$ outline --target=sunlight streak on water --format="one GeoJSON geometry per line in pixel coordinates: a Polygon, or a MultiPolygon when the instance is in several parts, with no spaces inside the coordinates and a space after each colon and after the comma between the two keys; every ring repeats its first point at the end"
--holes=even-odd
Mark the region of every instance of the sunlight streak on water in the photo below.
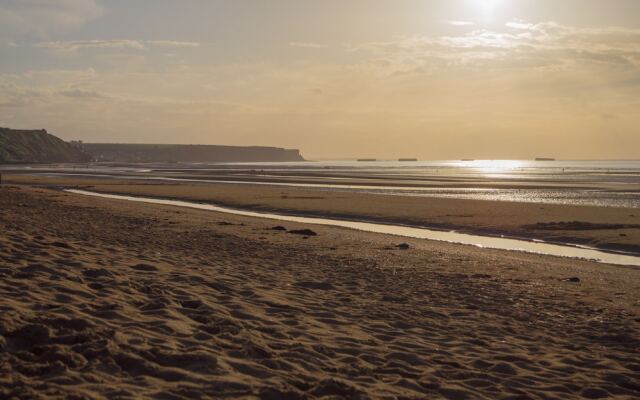
{"type": "MultiPolygon", "coordinates": [[[[509,189],[478,188],[433,187],[382,185],[371,185],[340,183],[318,183],[276,182],[268,180],[248,180],[193,178],[99,174],[46,173],[50,176],[82,176],[114,179],[164,181],[171,182],[252,185],[293,187],[358,192],[376,194],[403,196],[416,196],[441,198],[536,203],[544,204],[585,205],[607,207],[617,207],[640,208],[640,193],[636,192],[601,190],[559,189],[531,189],[527,188],[509,189]]],[[[341,177],[336,181],[343,181],[341,177]]]]}

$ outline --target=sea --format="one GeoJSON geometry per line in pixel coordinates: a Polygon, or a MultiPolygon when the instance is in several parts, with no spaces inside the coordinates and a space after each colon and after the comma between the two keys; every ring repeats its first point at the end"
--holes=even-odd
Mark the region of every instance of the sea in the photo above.
{"type": "Polygon", "coordinates": [[[415,161],[334,161],[320,160],[316,161],[273,163],[208,163],[90,164],[81,166],[61,165],[39,166],[0,166],[0,169],[50,175],[81,175],[111,179],[116,178],[148,181],[174,181],[303,187],[319,190],[361,192],[395,196],[414,196],[502,201],[640,208],[640,160],[471,160],[415,161]]]}

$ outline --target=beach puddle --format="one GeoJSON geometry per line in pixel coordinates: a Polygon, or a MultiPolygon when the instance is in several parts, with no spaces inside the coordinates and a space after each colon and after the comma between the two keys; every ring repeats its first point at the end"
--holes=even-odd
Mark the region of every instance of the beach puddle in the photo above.
{"type": "Polygon", "coordinates": [[[485,248],[524,252],[538,254],[590,260],[602,263],[621,265],[640,266],[640,257],[628,255],[605,252],[590,248],[566,245],[560,245],[541,242],[495,237],[466,234],[449,231],[440,231],[416,227],[331,219],[315,217],[306,217],[269,213],[256,212],[185,201],[109,194],[70,189],[65,192],[77,194],[113,199],[182,207],[253,217],[308,224],[334,226],[375,233],[469,245],[485,248]]]}

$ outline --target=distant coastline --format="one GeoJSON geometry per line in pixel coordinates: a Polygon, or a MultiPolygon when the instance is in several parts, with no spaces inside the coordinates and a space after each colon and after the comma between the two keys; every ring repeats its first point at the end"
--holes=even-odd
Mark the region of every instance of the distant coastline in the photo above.
{"type": "Polygon", "coordinates": [[[80,141],[74,141],[66,142],[43,129],[39,130],[19,130],[7,128],[0,128],[0,164],[80,163],[93,162],[119,162],[132,163],[155,162],[162,163],[191,162],[286,162],[305,161],[298,149],[288,149],[276,147],[254,146],[189,145],[177,144],[136,144],[84,143],[80,141]]]}
{"type": "Polygon", "coordinates": [[[298,150],[273,147],[250,146],[244,147],[236,146],[202,145],[164,144],[121,144],[99,143],[86,143],[82,145],[82,150],[91,156],[93,160],[107,162],[165,162],[169,163],[176,162],[286,162],[305,161],[298,150]]]}

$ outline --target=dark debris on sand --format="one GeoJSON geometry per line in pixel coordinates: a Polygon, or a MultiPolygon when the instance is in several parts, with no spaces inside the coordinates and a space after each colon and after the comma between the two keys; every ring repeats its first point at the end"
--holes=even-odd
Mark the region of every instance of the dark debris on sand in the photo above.
{"type": "Polygon", "coordinates": [[[297,235],[308,236],[317,236],[317,233],[314,231],[310,229],[302,229],[298,230],[292,230],[288,231],[288,233],[297,235]]]}

